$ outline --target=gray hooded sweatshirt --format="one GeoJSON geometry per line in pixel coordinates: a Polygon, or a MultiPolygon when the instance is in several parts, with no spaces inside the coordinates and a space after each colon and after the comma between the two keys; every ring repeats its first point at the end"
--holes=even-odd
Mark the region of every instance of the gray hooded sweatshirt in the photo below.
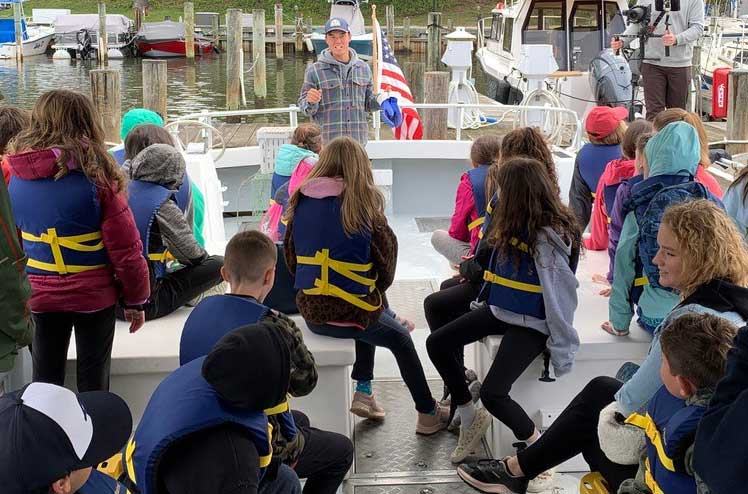
{"type": "Polygon", "coordinates": [[[552,228],[544,227],[537,237],[535,265],[543,291],[543,298],[546,315],[545,319],[519,314],[494,306],[489,307],[496,318],[509,324],[531,328],[548,336],[547,347],[550,352],[555,375],[559,377],[570,372],[579,346],[579,336],[573,325],[574,313],[577,307],[577,294],[578,282],[569,265],[569,261],[572,251],[572,246],[561,238],[552,228]]]}
{"type": "MultiPolygon", "coordinates": [[[[151,231],[150,241],[156,245],[164,245],[180,263],[186,266],[192,266],[202,263],[208,256],[207,252],[197,243],[191,228],[191,224],[173,200],[167,200],[156,213],[156,222],[151,231]]],[[[175,192],[181,185],[185,177],[185,171],[186,165],[182,154],[173,147],[165,144],[154,144],[145,149],[132,159],[129,165],[129,174],[131,179],[159,184],[175,192]]]]}

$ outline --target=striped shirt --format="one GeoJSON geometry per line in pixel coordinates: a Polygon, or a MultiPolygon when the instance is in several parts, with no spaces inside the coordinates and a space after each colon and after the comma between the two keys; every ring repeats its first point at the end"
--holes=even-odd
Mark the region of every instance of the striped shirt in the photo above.
{"type": "Polygon", "coordinates": [[[328,143],[336,137],[349,136],[365,146],[368,140],[368,113],[379,110],[379,105],[372,91],[372,73],[368,65],[351,50],[351,60],[345,64],[334,59],[328,50],[324,50],[316,62],[307,67],[298,103],[301,111],[321,127],[323,143],[328,143]],[[306,95],[310,88],[319,89],[322,93],[321,101],[315,104],[307,102],[306,95]]]}

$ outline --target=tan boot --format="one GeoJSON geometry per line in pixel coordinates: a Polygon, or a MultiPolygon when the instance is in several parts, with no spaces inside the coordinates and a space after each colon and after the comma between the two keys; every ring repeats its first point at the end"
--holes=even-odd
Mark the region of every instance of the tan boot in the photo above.
{"type": "Polygon", "coordinates": [[[447,427],[449,416],[449,408],[441,406],[437,404],[436,407],[436,411],[433,415],[431,414],[419,413],[418,416],[416,428],[416,434],[431,435],[447,427]]]}
{"type": "Polygon", "coordinates": [[[354,395],[350,409],[350,412],[357,416],[367,419],[378,420],[382,421],[385,417],[385,410],[378,405],[375,400],[373,395],[368,395],[357,390],[354,395]]]}

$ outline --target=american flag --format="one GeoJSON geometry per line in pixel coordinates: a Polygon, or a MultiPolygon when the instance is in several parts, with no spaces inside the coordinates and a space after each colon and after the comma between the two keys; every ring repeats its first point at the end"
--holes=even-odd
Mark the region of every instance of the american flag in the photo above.
{"type": "Polygon", "coordinates": [[[403,107],[403,102],[414,103],[414,99],[404,75],[394,55],[394,51],[389,44],[386,37],[382,35],[382,31],[378,21],[374,19],[373,30],[378,39],[378,46],[382,48],[378,52],[378,68],[381,91],[390,91],[392,95],[397,97],[403,117],[403,123],[398,127],[393,129],[395,138],[399,140],[407,140],[422,139],[423,133],[422,123],[415,108],[403,107]]]}

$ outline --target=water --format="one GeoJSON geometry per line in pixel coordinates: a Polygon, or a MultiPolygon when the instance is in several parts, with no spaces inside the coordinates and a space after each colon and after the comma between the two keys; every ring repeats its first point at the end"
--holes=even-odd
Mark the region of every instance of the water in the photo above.
{"type": "MultiPolygon", "coordinates": [[[[98,68],[96,62],[75,60],[53,61],[51,57],[29,58],[19,70],[14,61],[0,60],[0,92],[6,97],[2,104],[31,108],[38,96],[51,89],[70,89],[90,94],[89,70],[98,68]]],[[[225,109],[226,73],[226,56],[215,54],[197,58],[193,63],[183,59],[168,59],[168,101],[167,106],[170,118],[200,111],[219,111],[225,109]]],[[[314,61],[314,55],[308,54],[301,56],[290,54],[283,60],[276,60],[272,52],[267,54],[267,81],[268,97],[264,99],[254,99],[252,74],[249,70],[251,53],[245,53],[245,83],[247,102],[246,108],[263,108],[284,107],[297,102],[307,64],[314,61]]],[[[122,109],[123,113],[131,108],[142,106],[142,77],[141,60],[136,58],[109,61],[109,67],[121,69],[122,109]]],[[[425,62],[425,54],[398,54],[398,60],[401,65],[410,60],[425,62]]],[[[473,71],[479,93],[484,85],[479,66],[475,63],[473,71]]],[[[287,116],[267,116],[268,121],[284,122],[287,116]]]]}

